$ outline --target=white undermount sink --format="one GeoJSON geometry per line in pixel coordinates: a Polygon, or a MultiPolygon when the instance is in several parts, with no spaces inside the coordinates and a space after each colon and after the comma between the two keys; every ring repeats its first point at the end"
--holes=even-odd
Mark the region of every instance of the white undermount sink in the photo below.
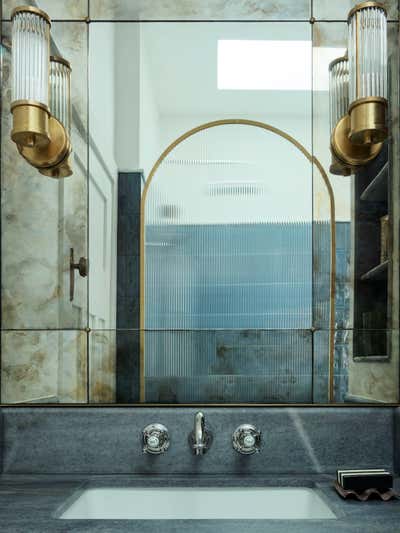
{"type": "Polygon", "coordinates": [[[314,489],[300,487],[224,488],[144,488],[137,487],[133,488],[88,488],[61,514],[60,519],[134,519],[138,520],[161,519],[298,519],[335,519],[336,517],[314,489]]]}

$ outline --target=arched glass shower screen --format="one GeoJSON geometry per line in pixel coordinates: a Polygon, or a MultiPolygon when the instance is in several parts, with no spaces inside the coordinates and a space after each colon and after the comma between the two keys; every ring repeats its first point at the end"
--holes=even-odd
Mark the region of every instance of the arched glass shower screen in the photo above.
{"type": "MultiPolygon", "coordinates": [[[[141,297],[140,313],[141,341],[140,401],[168,403],[279,403],[312,401],[313,259],[313,166],[325,184],[330,207],[330,219],[322,222],[318,233],[325,234],[329,267],[327,314],[333,332],[335,279],[335,210],[332,188],[322,165],[292,136],[266,123],[243,119],[231,119],[211,122],[190,130],[170,144],[157,161],[147,179],[141,202],[141,297]]],[[[329,340],[329,362],[325,373],[329,376],[328,399],[333,397],[333,333],[329,340]]]]}

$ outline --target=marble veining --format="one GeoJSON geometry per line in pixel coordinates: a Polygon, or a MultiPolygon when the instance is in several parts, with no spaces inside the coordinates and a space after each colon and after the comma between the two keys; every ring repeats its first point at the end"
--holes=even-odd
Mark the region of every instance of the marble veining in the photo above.
{"type": "Polygon", "coordinates": [[[212,1],[184,0],[177,0],[173,2],[165,0],[138,0],[134,1],[128,0],[90,0],[90,19],[115,20],[239,20],[306,20],[310,17],[311,5],[310,0],[276,0],[272,2],[268,0],[216,0],[212,1]]]}
{"type": "Polygon", "coordinates": [[[2,355],[1,382],[1,403],[36,402],[40,403],[79,402],[86,402],[86,336],[83,332],[75,331],[7,331],[2,333],[1,351],[2,355]]]}
{"type": "Polygon", "coordinates": [[[116,400],[116,339],[118,332],[114,331],[104,331],[99,330],[90,332],[89,336],[90,354],[89,366],[90,372],[89,382],[90,386],[89,391],[89,401],[92,403],[114,403],[116,400]]]}
{"type": "MultiPolygon", "coordinates": [[[[330,0],[313,0],[313,16],[318,20],[339,20],[346,21],[349,11],[356,5],[360,3],[360,0],[338,0],[334,1],[330,0]]],[[[388,19],[393,20],[398,20],[398,2],[395,0],[382,0],[381,2],[386,8],[388,15],[388,19]]]]}

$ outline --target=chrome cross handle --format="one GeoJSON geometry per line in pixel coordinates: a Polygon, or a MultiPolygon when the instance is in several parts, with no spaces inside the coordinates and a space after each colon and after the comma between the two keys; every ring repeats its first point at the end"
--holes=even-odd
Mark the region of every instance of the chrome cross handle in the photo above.
{"type": "Polygon", "coordinates": [[[166,427],[159,423],[155,423],[149,425],[145,427],[142,433],[143,443],[143,453],[147,453],[155,455],[158,455],[166,452],[170,445],[170,441],[168,431],[166,427]]]}
{"type": "Polygon", "coordinates": [[[261,442],[261,433],[255,426],[248,424],[243,424],[238,427],[233,434],[232,439],[233,448],[240,454],[249,455],[260,452],[261,442]]]}

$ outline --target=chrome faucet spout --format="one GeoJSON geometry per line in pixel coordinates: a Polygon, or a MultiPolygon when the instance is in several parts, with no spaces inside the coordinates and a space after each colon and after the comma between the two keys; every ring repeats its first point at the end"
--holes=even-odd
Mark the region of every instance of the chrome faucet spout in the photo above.
{"type": "Polygon", "coordinates": [[[189,443],[192,450],[193,454],[197,456],[205,454],[211,445],[212,441],[212,433],[206,428],[204,415],[201,411],[195,414],[194,426],[194,430],[190,433],[189,438],[189,443]]]}
{"type": "Polygon", "coordinates": [[[194,428],[195,435],[195,443],[198,447],[204,444],[204,439],[205,421],[204,416],[202,412],[198,412],[195,416],[195,430],[194,428]]]}

